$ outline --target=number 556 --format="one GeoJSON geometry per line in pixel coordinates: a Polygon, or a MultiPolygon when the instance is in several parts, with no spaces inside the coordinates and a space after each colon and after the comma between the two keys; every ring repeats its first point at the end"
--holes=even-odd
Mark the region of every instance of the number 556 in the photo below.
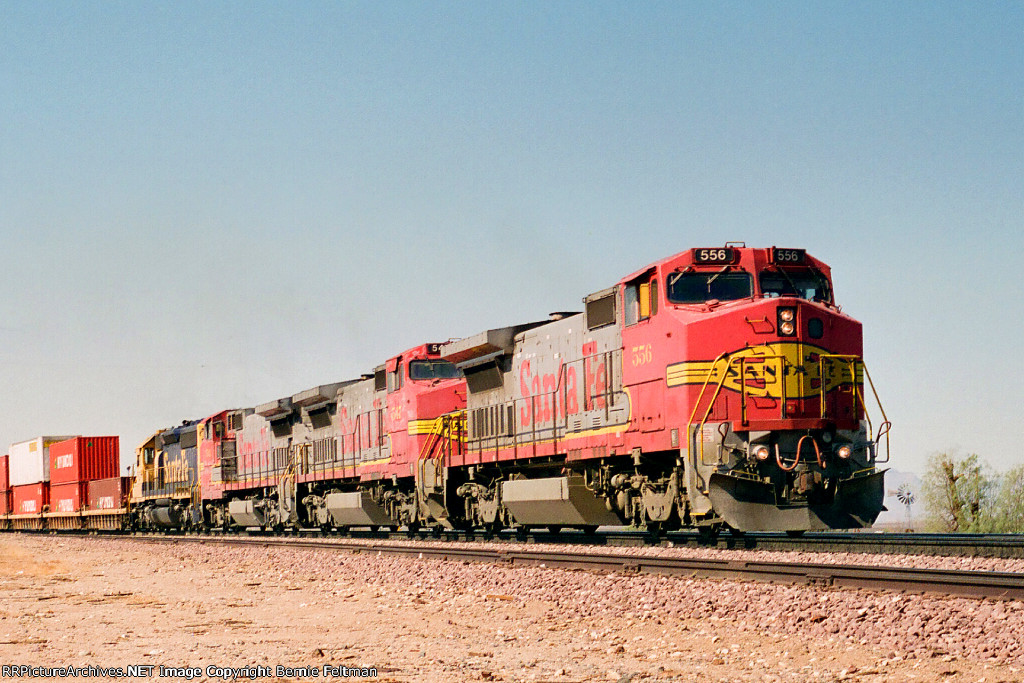
{"type": "Polygon", "coordinates": [[[652,348],[650,344],[633,346],[631,350],[632,367],[638,367],[652,362],[653,360],[652,348]]]}

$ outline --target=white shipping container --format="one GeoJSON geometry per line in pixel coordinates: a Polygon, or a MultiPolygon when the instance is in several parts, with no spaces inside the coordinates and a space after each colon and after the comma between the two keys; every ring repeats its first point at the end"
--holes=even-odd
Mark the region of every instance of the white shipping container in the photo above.
{"type": "Polygon", "coordinates": [[[72,436],[43,436],[27,441],[12,444],[9,451],[9,470],[10,486],[19,486],[35,484],[49,481],[49,445],[73,438],[72,436]]]}

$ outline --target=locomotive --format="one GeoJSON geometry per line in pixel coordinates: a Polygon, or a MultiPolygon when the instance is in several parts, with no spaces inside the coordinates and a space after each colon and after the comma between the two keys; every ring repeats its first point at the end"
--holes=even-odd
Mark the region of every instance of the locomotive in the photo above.
{"type": "Polygon", "coordinates": [[[467,378],[469,427],[465,450],[449,462],[468,482],[462,485],[471,522],[552,526],[628,523],[656,530],[684,525],[712,529],[799,531],[870,526],[882,509],[884,472],[875,465],[888,460],[889,421],[884,417],[874,430],[865,405],[861,325],[835,306],[829,267],[800,249],[753,248],[732,244],[719,248],[694,248],[653,264],[584,299],[583,313],[556,315],[557,320],[491,331],[446,345],[442,356],[462,368],[467,378]]]}
{"type": "Polygon", "coordinates": [[[583,299],[583,311],[551,314],[547,319],[487,330],[464,339],[419,345],[391,358],[358,379],[324,385],[251,408],[227,410],[157,432],[137,449],[135,476],[124,524],[145,529],[406,527],[414,529],[595,528],[601,525],[632,525],[656,532],[673,528],[799,531],[870,526],[882,509],[889,425],[863,362],[862,324],[841,312],[834,299],[829,266],[801,250],[730,243],[723,247],[690,249],[650,265],[583,299]],[[869,415],[868,397],[880,416],[876,424],[869,415]]]}

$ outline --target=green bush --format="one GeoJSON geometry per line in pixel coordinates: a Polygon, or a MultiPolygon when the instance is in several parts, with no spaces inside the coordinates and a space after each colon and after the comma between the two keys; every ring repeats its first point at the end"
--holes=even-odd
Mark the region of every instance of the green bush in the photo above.
{"type": "Polygon", "coordinates": [[[1024,533],[1024,464],[1001,474],[997,473],[975,453],[962,458],[948,453],[941,453],[930,457],[922,485],[922,491],[925,510],[925,528],[929,531],[944,532],[993,533],[1024,533]]]}

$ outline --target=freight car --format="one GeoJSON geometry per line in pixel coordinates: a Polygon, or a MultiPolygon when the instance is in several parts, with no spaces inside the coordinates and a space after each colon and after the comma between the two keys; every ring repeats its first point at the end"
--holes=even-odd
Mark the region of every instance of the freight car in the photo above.
{"type": "Polygon", "coordinates": [[[462,340],[418,346],[390,359],[359,379],[323,385],[252,408],[227,410],[156,433],[137,449],[136,476],[123,525],[149,529],[409,527],[500,529],[507,526],[592,529],[604,524],[633,524],[655,531],[681,526],[792,531],[870,526],[882,509],[889,426],[864,366],[861,325],[836,306],[829,267],[800,249],[755,248],[730,243],[724,247],[690,249],[653,264],[584,299],[583,311],[483,332],[462,340]],[[876,425],[868,415],[865,380],[881,416],[876,425]]]}

